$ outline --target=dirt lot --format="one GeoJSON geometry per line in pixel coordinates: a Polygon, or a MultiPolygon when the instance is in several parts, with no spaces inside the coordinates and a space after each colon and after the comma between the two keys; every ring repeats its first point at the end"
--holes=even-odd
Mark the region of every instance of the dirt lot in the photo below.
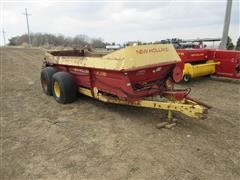
{"type": "Polygon", "coordinates": [[[213,106],[209,113],[209,118],[203,121],[196,121],[182,115],[175,114],[180,121],[174,129],[169,130],[165,129],[159,130],[155,128],[156,123],[163,121],[166,116],[166,111],[139,108],[107,104],[82,96],[75,103],[64,105],[56,103],[54,99],[43,94],[40,85],[40,79],[41,61],[45,52],[35,49],[23,49],[1,48],[1,82],[1,163],[0,174],[2,179],[122,179],[150,179],[175,180],[179,179],[200,180],[238,180],[240,176],[240,85],[239,81],[221,80],[214,78],[201,78],[185,86],[192,87],[192,94],[199,99],[213,106]]]}

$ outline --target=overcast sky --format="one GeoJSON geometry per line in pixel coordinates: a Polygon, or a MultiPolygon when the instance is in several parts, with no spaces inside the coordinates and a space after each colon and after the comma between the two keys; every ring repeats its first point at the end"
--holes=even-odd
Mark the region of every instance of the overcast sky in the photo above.
{"type": "MultiPolygon", "coordinates": [[[[226,0],[185,1],[149,1],[139,2],[113,1],[96,1],[92,2],[82,1],[61,1],[41,0],[21,1],[1,0],[1,26],[6,32],[6,40],[14,36],[23,34],[27,32],[26,24],[26,20],[23,14],[25,8],[33,15],[29,16],[30,30],[33,33],[39,32],[44,33],[62,34],[68,36],[73,36],[79,34],[84,34],[96,38],[100,37],[109,42],[114,42],[121,43],[132,40],[153,41],[174,37],[187,39],[198,38],[216,38],[221,37],[222,33],[226,4],[226,0]]],[[[239,16],[240,18],[239,10],[240,4],[238,0],[233,2],[231,21],[229,34],[235,42],[239,35],[239,16]]],[[[1,32],[1,43],[3,43],[2,38],[1,32]]]]}

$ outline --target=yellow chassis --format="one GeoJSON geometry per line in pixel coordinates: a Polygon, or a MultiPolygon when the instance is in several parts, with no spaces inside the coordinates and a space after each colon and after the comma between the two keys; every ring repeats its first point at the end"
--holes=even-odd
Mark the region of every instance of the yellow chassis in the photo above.
{"type": "Polygon", "coordinates": [[[160,101],[146,100],[145,99],[136,101],[131,103],[126,101],[121,100],[117,98],[101,94],[95,87],[93,91],[89,90],[90,89],[79,87],[79,92],[85,95],[99,100],[105,102],[118,104],[134,106],[151,108],[155,109],[159,109],[168,110],[168,120],[172,122],[172,111],[175,111],[180,112],[190,117],[201,119],[199,118],[205,118],[205,115],[207,111],[207,108],[201,105],[200,105],[193,101],[186,99],[185,99],[181,101],[163,101],[165,102],[160,101]]]}

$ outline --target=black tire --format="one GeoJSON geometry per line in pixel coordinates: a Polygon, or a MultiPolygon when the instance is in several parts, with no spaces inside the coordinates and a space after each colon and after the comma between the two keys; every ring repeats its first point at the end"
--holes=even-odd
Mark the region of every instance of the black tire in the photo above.
{"type": "Polygon", "coordinates": [[[54,74],[52,78],[52,88],[53,96],[57,102],[61,103],[62,104],[70,103],[76,100],[77,96],[77,87],[74,80],[73,76],[71,74],[64,72],[58,72],[54,74]]]}
{"type": "Polygon", "coordinates": [[[53,73],[54,75],[57,71],[58,70],[52,67],[47,67],[43,69],[42,68],[41,75],[41,84],[43,91],[46,95],[52,96],[52,79],[53,73]]]}
{"type": "Polygon", "coordinates": [[[183,80],[186,84],[187,83],[191,81],[191,75],[187,74],[183,76],[183,80]]]}

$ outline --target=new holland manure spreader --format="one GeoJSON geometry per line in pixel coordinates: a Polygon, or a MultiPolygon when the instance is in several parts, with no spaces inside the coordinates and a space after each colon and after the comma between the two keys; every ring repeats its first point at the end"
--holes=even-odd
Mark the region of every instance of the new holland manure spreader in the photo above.
{"type": "Polygon", "coordinates": [[[76,98],[77,92],[104,102],[159,109],[163,109],[168,111],[168,118],[170,125],[172,122],[172,111],[177,111],[191,117],[200,119],[205,117],[208,107],[201,102],[193,100],[189,95],[190,89],[174,90],[174,82],[171,77],[171,73],[175,66],[180,60],[179,56],[173,46],[164,44],[166,45],[144,45],[127,47],[108,54],[91,52],[86,48],[78,50],[51,51],[47,53],[43,63],[43,68],[41,74],[41,82],[44,93],[48,95],[52,95],[58,103],[68,103],[73,102],[76,98]],[[152,100],[158,97],[157,100],[152,100]]]}

